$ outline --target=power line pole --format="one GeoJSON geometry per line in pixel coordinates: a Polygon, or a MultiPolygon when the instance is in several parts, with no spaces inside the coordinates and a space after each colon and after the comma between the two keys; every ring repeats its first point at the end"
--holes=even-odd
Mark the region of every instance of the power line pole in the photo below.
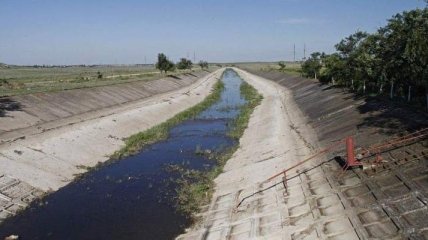
{"type": "Polygon", "coordinates": [[[297,61],[296,60],[296,54],[295,43],[293,46],[293,62],[297,61]]]}
{"type": "Polygon", "coordinates": [[[196,61],[196,54],[194,50],[193,59],[194,64],[196,61]]]}
{"type": "Polygon", "coordinates": [[[306,45],[304,42],[304,58],[302,59],[306,60],[306,45]]]}

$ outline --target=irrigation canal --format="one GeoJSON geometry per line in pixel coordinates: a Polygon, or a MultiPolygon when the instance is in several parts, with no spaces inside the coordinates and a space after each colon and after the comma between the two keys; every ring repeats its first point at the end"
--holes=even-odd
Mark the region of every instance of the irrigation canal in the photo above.
{"type": "Polygon", "coordinates": [[[5,221],[0,227],[0,239],[12,234],[19,235],[20,239],[122,239],[172,239],[183,231],[190,223],[189,218],[177,211],[173,199],[176,195],[174,180],[178,175],[166,170],[167,166],[173,164],[184,164],[187,168],[206,171],[213,167],[216,162],[197,152],[220,152],[238,143],[227,135],[231,121],[237,117],[240,107],[245,101],[240,94],[240,86],[242,79],[232,70],[226,70],[222,78],[224,85],[220,100],[201,113],[195,118],[182,122],[170,130],[169,138],[151,145],[137,154],[90,171],[78,180],[34,203],[23,212],[5,221]]]}

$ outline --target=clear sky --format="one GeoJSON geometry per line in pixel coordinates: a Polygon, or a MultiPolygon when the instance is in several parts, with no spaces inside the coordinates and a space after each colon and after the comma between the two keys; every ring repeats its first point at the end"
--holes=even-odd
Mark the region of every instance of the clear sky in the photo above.
{"type": "Polygon", "coordinates": [[[358,29],[373,32],[394,14],[426,5],[422,0],[227,0],[98,0],[0,0],[0,62],[12,64],[71,64],[144,63],[146,57],[148,63],[155,61],[157,53],[163,52],[173,60],[187,56],[192,59],[195,51],[197,61],[202,59],[213,62],[293,60],[293,44],[296,44],[297,58],[302,58],[304,42],[308,52],[319,51],[334,52],[334,44],[358,29]]]}

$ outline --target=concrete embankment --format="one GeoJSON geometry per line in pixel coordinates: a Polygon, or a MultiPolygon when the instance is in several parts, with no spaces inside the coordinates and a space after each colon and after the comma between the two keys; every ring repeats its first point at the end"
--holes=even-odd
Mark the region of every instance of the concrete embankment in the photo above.
{"type": "MultiPolygon", "coordinates": [[[[368,168],[364,171],[359,167],[341,174],[339,163],[326,164],[322,167],[331,180],[329,184],[333,186],[356,232],[361,239],[376,238],[395,238],[428,239],[428,223],[425,219],[428,214],[427,204],[428,194],[428,139],[421,133],[412,136],[413,140],[406,142],[399,138],[405,134],[417,132],[428,127],[428,113],[417,111],[408,106],[380,98],[357,96],[342,89],[326,85],[320,85],[318,81],[292,76],[275,71],[257,71],[256,74],[271,80],[289,89],[297,105],[302,111],[306,117],[307,121],[315,130],[321,145],[326,146],[331,145],[335,141],[351,135],[356,143],[356,152],[362,152],[361,148],[365,148],[383,145],[382,151],[376,155],[362,159],[362,163],[368,168]]],[[[338,150],[327,155],[329,158],[339,155],[345,155],[343,143],[338,150]]],[[[329,208],[323,209],[321,204],[320,209],[326,212],[329,208]]]]}
{"type": "MultiPolygon", "coordinates": [[[[288,183],[290,188],[286,192],[283,184],[279,184],[262,193],[249,199],[237,208],[238,203],[243,198],[273,184],[280,182],[282,178],[275,179],[273,182],[262,184],[263,181],[283,169],[291,166],[303,158],[311,155],[318,146],[317,138],[314,131],[307,124],[303,114],[297,107],[288,90],[276,83],[246,72],[238,70],[242,78],[257,89],[264,97],[262,103],[255,109],[249,123],[248,127],[240,141],[240,147],[227,163],[222,174],[215,180],[216,188],[210,205],[205,207],[206,211],[201,214],[203,221],[178,239],[249,239],[253,238],[268,239],[289,239],[293,236],[315,229],[314,225],[322,219],[315,219],[310,209],[311,205],[311,190],[308,186],[309,179],[301,181],[295,181],[288,183]]],[[[330,211],[326,218],[330,218],[333,214],[338,220],[329,224],[329,231],[322,236],[339,232],[348,239],[358,239],[349,221],[343,221],[344,215],[338,211],[330,211]]],[[[340,200],[327,198],[331,194],[328,190],[316,189],[318,196],[323,198],[323,202],[330,205],[340,205],[340,200]]],[[[311,173],[309,181],[320,181],[325,179],[323,172],[319,170],[311,173]]],[[[317,218],[321,217],[319,212],[317,218]]]]}
{"type": "Polygon", "coordinates": [[[282,175],[269,182],[262,183],[271,176],[315,154],[324,147],[352,134],[358,146],[366,146],[393,138],[394,134],[406,130],[410,131],[422,128],[427,125],[427,115],[416,113],[403,107],[390,107],[384,101],[359,98],[340,89],[320,85],[315,81],[291,76],[278,72],[252,72],[253,74],[239,71],[242,77],[256,88],[264,97],[262,104],[256,108],[250,120],[250,124],[240,141],[240,148],[227,163],[223,173],[216,180],[216,189],[210,205],[204,207],[200,214],[202,221],[177,239],[341,239],[400,238],[413,237],[419,239],[427,236],[427,222],[423,219],[428,213],[426,206],[428,183],[427,166],[427,141],[418,141],[406,146],[398,146],[384,155],[382,170],[377,172],[354,169],[342,174],[340,162],[336,162],[332,157],[344,155],[344,146],[339,145],[336,151],[316,157],[303,165],[288,172],[285,180],[282,175]],[[238,203],[244,198],[263,189],[267,189],[247,199],[237,208],[238,203]],[[413,156],[423,156],[416,160],[413,156]]]}
{"type": "MultiPolygon", "coordinates": [[[[19,119],[24,119],[28,115],[35,115],[34,108],[39,108],[37,120],[28,124],[36,124],[41,120],[42,124],[15,130],[17,135],[25,133],[32,133],[10,140],[5,140],[0,146],[0,220],[14,214],[20,209],[25,206],[35,198],[47,191],[54,191],[72,181],[77,174],[85,172],[87,168],[109,159],[109,155],[122,147],[124,143],[123,139],[138,132],[143,131],[172,117],[176,114],[202,101],[211,91],[213,85],[224,71],[221,69],[199,78],[166,79],[143,83],[137,83],[121,87],[120,85],[93,89],[75,90],[59,93],[47,95],[45,100],[38,99],[39,103],[45,104],[46,108],[27,101],[22,112],[6,113],[13,115],[19,119]],[[89,111],[103,105],[115,105],[107,108],[79,114],[79,111],[89,111]],[[70,104],[55,102],[67,95],[71,100],[70,104]],[[53,116],[56,111],[55,120],[43,119],[43,116],[53,116]],[[70,116],[72,109],[76,110],[74,115],[70,116]]],[[[20,128],[19,122],[14,128],[20,128]]],[[[9,136],[16,133],[10,132],[9,136]]]]}
{"type": "Polygon", "coordinates": [[[129,83],[90,88],[77,89],[57,92],[37,93],[10,97],[0,98],[0,107],[4,106],[5,111],[0,118],[0,142],[11,141],[20,137],[34,134],[54,128],[113,113],[127,104],[156,95],[172,91],[189,85],[196,82],[200,78],[207,75],[209,72],[202,71],[188,74],[183,74],[179,76],[172,76],[157,80],[147,81],[140,81],[129,83]]]}

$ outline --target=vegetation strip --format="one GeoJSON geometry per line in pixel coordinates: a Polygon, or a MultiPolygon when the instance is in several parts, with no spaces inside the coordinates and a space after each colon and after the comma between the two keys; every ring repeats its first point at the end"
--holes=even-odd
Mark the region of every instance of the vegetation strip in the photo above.
{"type": "MultiPolygon", "coordinates": [[[[201,206],[208,204],[214,191],[214,184],[213,180],[223,171],[223,168],[229,158],[230,159],[239,146],[237,145],[231,147],[223,153],[215,157],[217,165],[208,171],[209,172],[185,169],[185,166],[173,166],[174,170],[179,172],[181,176],[177,181],[178,186],[177,189],[177,206],[178,210],[189,216],[192,216],[196,220],[193,215],[199,211],[201,206]]],[[[233,121],[229,136],[235,139],[239,139],[243,134],[248,125],[250,117],[256,106],[260,104],[263,98],[257,91],[256,89],[246,82],[242,82],[240,88],[240,92],[247,102],[241,108],[238,117],[233,121]]]]}
{"type": "Polygon", "coordinates": [[[125,146],[121,149],[117,151],[111,156],[111,160],[120,159],[136,153],[142,149],[143,147],[156,142],[167,138],[171,128],[179,123],[192,118],[196,117],[199,113],[206,109],[217,101],[220,97],[224,86],[223,82],[219,80],[214,86],[212,93],[205,98],[202,102],[186,110],[177,114],[173,117],[166,121],[147,130],[143,132],[138,133],[131,136],[125,140],[125,146]]]}
{"type": "Polygon", "coordinates": [[[359,94],[373,96],[386,96],[396,101],[406,102],[422,109],[428,110],[428,43],[427,39],[428,29],[428,7],[421,9],[416,9],[399,13],[389,19],[387,24],[371,34],[359,30],[345,38],[335,45],[336,52],[331,54],[315,52],[302,64],[302,73],[307,77],[313,77],[323,83],[328,83],[334,86],[347,88],[351,91],[359,94]]]}

